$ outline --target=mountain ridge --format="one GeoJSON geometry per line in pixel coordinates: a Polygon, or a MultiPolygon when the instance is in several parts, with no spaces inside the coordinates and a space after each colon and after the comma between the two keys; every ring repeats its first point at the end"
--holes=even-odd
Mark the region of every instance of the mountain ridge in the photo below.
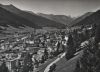
{"type": "Polygon", "coordinates": [[[60,15],[48,14],[41,13],[37,13],[37,15],[41,16],[54,21],[64,24],[67,26],[68,25],[75,19],[69,16],[64,15],[60,15]]]}
{"type": "Polygon", "coordinates": [[[3,26],[8,27],[8,25],[12,25],[11,26],[19,28],[19,26],[23,26],[21,27],[27,26],[35,28],[38,28],[38,26],[37,26],[33,23],[21,17],[16,15],[17,14],[12,13],[5,9],[1,7],[0,8],[0,25],[3,26]]]}
{"type": "Polygon", "coordinates": [[[2,8],[3,8],[11,12],[24,18],[32,22],[41,27],[50,27],[61,28],[65,28],[65,25],[58,22],[53,21],[43,17],[33,14],[30,13],[19,9],[12,5],[7,6],[3,5],[2,4],[2,8]]]}
{"type": "Polygon", "coordinates": [[[81,16],[77,18],[69,24],[71,25],[69,26],[73,26],[79,22],[83,20],[87,17],[91,15],[92,14],[94,13],[92,12],[88,12],[86,13],[81,16]]]}
{"type": "Polygon", "coordinates": [[[89,25],[93,25],[94,24],[99,25],[100,23],[100,19],[99,21],[100,17],[100,10],[96,10],[98,11],[94,12],[88,16],[87,15],[84,19],[73,25],[71,26],[81,26],[84,25],[82,26],[89,25]]]}

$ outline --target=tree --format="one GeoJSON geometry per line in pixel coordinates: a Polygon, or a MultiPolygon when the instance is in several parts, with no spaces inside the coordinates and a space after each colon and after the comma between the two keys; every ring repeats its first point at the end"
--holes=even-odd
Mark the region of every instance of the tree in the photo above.
{"type": "Polygon", "coordinates": [[[79,61],[77,61],[75,70],[73,71],[76,72],[80,72],[80,65],[79,61]]]}
{"type": "Polygon", "coordinates": [[[32,58],[31,60],[32,56],[28,53],[27,53],[24,60],[24,66],[23,64],[22,72],[28,72],[32,70],[32,58]]]}
{"type": "Polygon", "coordinates": [[[73,55],[76,51],[76,47],[75,49],[74,44],[73,38],[71,34],[70,33],[68,37],[68,41],[67,46],[68,44],[67,50],[66,59],[71,59],[69,58],[73,57],[73,55]]]}
{"type": "Polygon", "coordinates": [[[0,72],[9,72],[8,68],[7,67],[5,62],[3,62],[0,68],[0,72]]]}
{"type": "Polygon", "coordinates": [[[57,46],[56,55],[60,54],[59,53],[60,44],[59,40],[57,46]]]}
{"type": "Polygon", "coordinates": [[[92,27],[92,33],[91,37],[95,36],[96,26],[96,24],[93,24],[92,27]]]}
{"type": "Polygon", "coordinates": [[[68,40],[67,46],[68,44],[68,46],[72,46],[72,48],[74,44],[72,35],[70,34],[69,33],[68,40]]]}
{"type": "Polygon", "coordinates": [[[44,54],[44,60],[47,60],[48,58],[48,52],[46,48],[45,47],[44,54]]]}
{"type": "MultiPolygon", "coordinates": [[[[83,55],[80,59],[79,61],[81,62],[77,64],[81,65],[81,68],[77,66],[76,67],[75,72],[76,72],[76,69],[79,70],[77,72],[100,72],[100,51],[97,47],[96,49],[98,49],[94,51],[96,52],[90,51],[95,49],[96,46],[91,46],[93,44],[90,44],[86,47],[85,48],[83,52],[83,55]],[[91,47],[95,47],[93,48],[91,47]]],[[[94,43],[94,45],[95,45],[95,44],[94,43]]]]}

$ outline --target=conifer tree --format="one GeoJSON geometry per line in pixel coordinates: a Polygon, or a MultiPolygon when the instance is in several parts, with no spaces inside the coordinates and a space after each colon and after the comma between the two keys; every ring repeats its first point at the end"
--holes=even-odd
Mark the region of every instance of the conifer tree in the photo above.
{"type": "Polygon", "coordinates": [[[68,41],[67,45],[68,45],[67,49],[66,58],[69,59],[72,57],[73,57],[73,56],[76,51],[75,46],[74,48],[74,43],[73,38],[71,34],[69,34],[68,41]]]}

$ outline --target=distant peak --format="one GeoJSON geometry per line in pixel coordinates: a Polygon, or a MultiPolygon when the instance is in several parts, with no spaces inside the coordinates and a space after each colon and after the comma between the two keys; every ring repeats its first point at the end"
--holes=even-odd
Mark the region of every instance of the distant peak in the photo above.
{"type": "Polygon", "coordinates": [[[6,6],[15,7],[13,4],[0,4],[0,6],[6,6]]]}
{"type": "Polygon", "coordinates": [[[1,3],[0,5],[2,5],[1,3]]]}
{"type": "Polygon", "coordinates": [[[11,6],[13,6],[13,4],[8,4],[11,6]]]}
{"type": "Polygon", "coordinates": [[[55,15],[53,14],[47,14],[38,12],[37,15],[55,15]]]}
{"type": "Polygon", "coordinates": [[[10,4],[6,6],[14,7],[16,7],[12,4],[10,4]]]}
{"type": "Polygon", "coordinates": [[[96,11],[99,12],[100,12],[100,8],[99,10],[96,11]]]}
{"type": "Polygon", "coordinates": [[[10,5],[6,5],[9,6],[15,6],[12,4],[8,4],[10,5]]]}

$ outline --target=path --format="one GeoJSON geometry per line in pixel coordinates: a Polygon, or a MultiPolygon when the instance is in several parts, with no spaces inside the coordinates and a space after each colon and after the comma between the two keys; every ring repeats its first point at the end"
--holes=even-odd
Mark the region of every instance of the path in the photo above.
{"type": "Polygon", "coordinates": [[[55,63],[59,61],[60,59],[64,57],[66,53],[64,51],[63,55],[62,53],[60,57],[59,57],[54,61],[48,65],[44,71],[44,72],[48,72],[50,68],[50,66],[51,66],[55,63]]]}

